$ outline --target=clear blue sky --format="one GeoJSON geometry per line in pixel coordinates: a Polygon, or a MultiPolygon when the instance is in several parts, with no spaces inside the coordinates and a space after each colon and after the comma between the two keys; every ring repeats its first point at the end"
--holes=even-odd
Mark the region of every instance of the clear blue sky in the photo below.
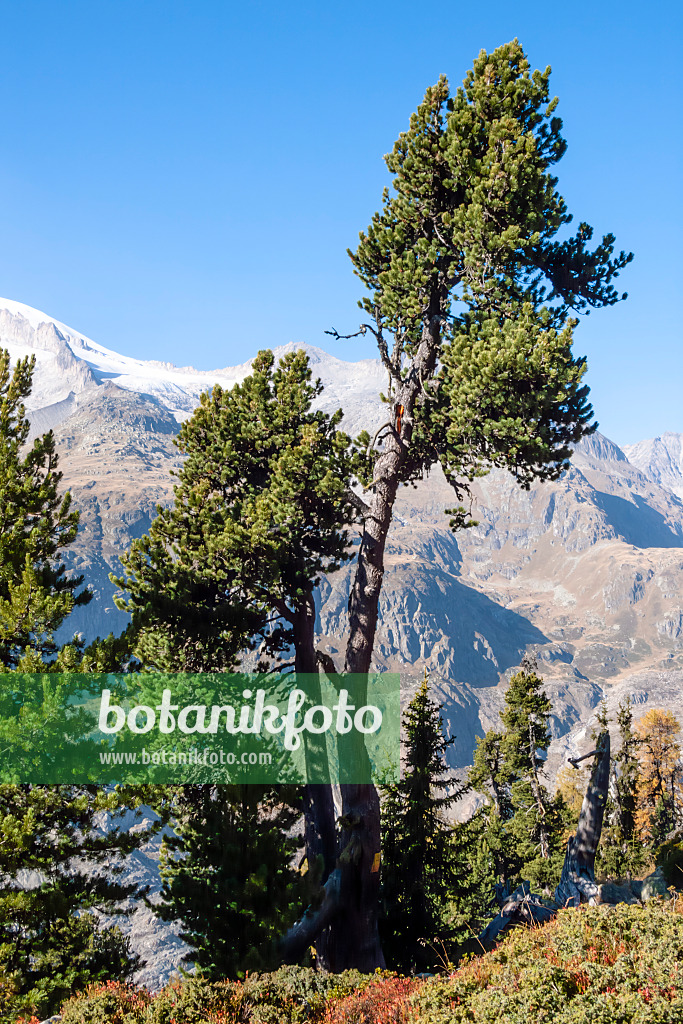
{"type": "Polygon", "coordinates": [[[355,304],[362,291],[345,254],[378,205],[387,176],[382,159],[430,84],[442,73],[458,84],[478,52],[519,36],[534,66],[551,65],[569,150],[558,167],[561,189],[575,217],[616,234],[618,246],[635,251],[637,259],[618,280],[631,296],[624,305],[593,313],[577,330],[577,351],[589,356],[593,402],[603,431],[622,444],[683,427],[683,353],[678,296],[682,285],[681,58],[683,37],[679,4],[577,0],[573,3],[449,2],[240,3],[212,0],[5,0],[0,6],[0,67],[3,119],[0,135],[0,294],[36,306],[106,345],[128,354],[209,368],[243,362],[260,348],[296,340],[316,344],[346,359],[375,354],[369,342],[333,343],[324,329],[353,330],[360,318],[355,304]]]}

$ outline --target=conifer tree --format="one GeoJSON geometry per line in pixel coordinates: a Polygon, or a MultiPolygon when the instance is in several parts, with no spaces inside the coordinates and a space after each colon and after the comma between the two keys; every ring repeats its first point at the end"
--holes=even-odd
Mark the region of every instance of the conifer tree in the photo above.
{"type": "MultiPolygon", "coordinates": [[[[315,649],[315,588],[324,574],[332,572],[351,557],[348,527],[355,519],[357,500],[350,488],[355,463],[361,458],[339,427],[341,411],[331,416],[311,407],[323,389],[319,381],[312,382],[307,356],[303,351],[287,354],[275,367],[273,352],[260,352],[249,376],[228,392],[216,386],[182,427],[175,443],[187,457],[179,473],[173,508],[159,510],[148,534],[135,542],[122,560],[126,575],[114,580],[127,595],[116,599],[119,607],[132,613],[133,652],[145,669],[180,671],[228,671],[236,666],[245,650],[258,650],[261,665],[291,666],[298,672],[315,677],[325,656],[315,649]]],[[[311,784],[304,789],[305,839],[309,865],[322,863],[320,877],[323,883],[335,868],[337,846],[332,787],[311,784]]]]}
{"type": "Polygon", "coordinates": [[[138,885],[119,882],[112,858],[136,850],[150,833],[116,826],[116,813],[121,810],[126,797],[121,793],[107,793],[93,786],[48,786],[0,784],[0,991],[4,992],[8,1016],[1,1019],[14,1021],[20,1012],[43,1019],[56,1011],[65,998],[93,982],[127,978],[141,963],[131,952],[129,941],[116,929],[102,929],[92,911],[119,912],[123,902],[138,892],[138,885]],[[111,828],[103,832],[100,826],[107,813],[114,815],[111,828]],[[37,884],[26,886],[26,875],[39,879],[37,884]]]}
{"type": "Polygon", "coordinates": [[[635,732],[638,739],[638,757],[640,769],[637,788],[635,821],[639,836],[653,848],[659,846],[680,820],[683,807],[683,799],[680,788],[680,781],[683,770],[681,763],[681,748],[678,738],[680,734],[680,724],[672,712],[659,709],[651,709],[636,723],[635,732]]]}
{"type": "Polygon", "coordinates": [[[57,649],[53,636],[74,606],[86,604],[93,595],[86,589],[77,593],[84,577],[67,577],[60,552],[76,538],[79,513],[71,509],[71,494],[59,495],[60,474],[52,430],[28,443],[30,427],[23,401],[31,392],[35,356],[19,359],[12,370],[8,351],[0,349],[0,664],[8,668],[16,666],[27,651],[34,651],[40,658],[55,654],[57,649]]]}
{"type": "Polygon", "coordinates": [[[305,893],[303,878],[292,865],[299,838],[292,831],[300,814],[273,788],[254,785],[180,786],[174,800],[175,835],[164,838],[161,861],[163,885],[159,915],[166,920],[182,920],[184,931],[180,934],[192,947],[186,958],[196,964],[201,973],[216,979],[243,977],[246,971],[266,970],[278,965],[278,940],[300,912],[305,893]]]}
{"type": "Polygon", "coordinates": [[[116,604],[131,613],[136,655],[146,668],[177,671],[230,671],[245,649],[259,649],[263,657],[281,661],[280,653],[294,647],[297,672],[317,672],[317,658],[314,643],[314,591],[323,574],[334,571],[350,557],[347,525],[354,520],[354,497],[349,488],[353,458],[348,437],[337,429],[342,412],[330,416],[310,408],[323,387],[312,380],[307,356],[301,351],[287,354],[275,368],[272,352],[259,352],[249,376],[229,392],[217,387],[201,397],[200,405],[181,428],[175,444],[187,457],[179,473],[173,507],[159,509],[148,534],[135,540],[122,561],[127,574],[114,580],[126,594],[116,604]]]}
{"type": "Polygon", "coordinates": [[[634,874],[642,868],[646,859],[646,849],[636,831],[637,794],[640,774],[638,755],[639,740],[634,730],[632,705],[629,697],[618,705],[617,719],[620,741],[619,748],[612,757],[611,784],[605,811],[605,823],[603,827],[599,852],[599,870],[608,876],[617,877],[634,874]]]}
{"type": "MultiPolygon", "coordinates": [[[[138,888],[118,883],[115,870],[97,871],[97,865],[119,853],[126,853],[145,842],[148,832],[99,831],[100,817],[122,809],[126,798],[122,792],[106,794],[91,786],[0,785],[0,988],[7,1021],[21,1012],[48,1017],[66,996],[93,981],[128,977],[139,964],[118,929],[101,929],[91,910],[113,911],[138,888]],[[26,874],[39,882],[26,888],[26,874]]],[[[59,650],[53,636],[73,608],[92,599],[88,589],[78,591],[84,577],[67,577],[61,553],[76,538],[79,514],[71,508],[71,494],[59,495],[61,475],[52,431],[29,441],[30,426],[23,401],[30,393],[36,357],[20,359],[12,369],[8,351],[0,351],[0,665],[5,673],[79,670],[81,647],[77,642],[59,650]]],[[[8,719],[4,733],[11,742],[12,722],[8,719]]]]}
{"type": "Polygon", "coordinates": [[[440,710],[444,707],[429,697],[426,672],[425,678],[407,709],[403,720],[406,736],[405,764],[402,782],[384,788],[382,848],[382,895],[383,915],[381,923],[382,945],[389,967],[401,971],[424,970],[434,966],[440,944],[452,938],[452,928],[448,920],[449,903],[454,883],[454,848],[452,842],[452,828],[444,814],[462,794],[462,787],[454,786],[445,758],[448,749],[456,737],[445,738],[440,710]]]}
{"type": "Polygon", "coordinates": [[[476,790],[486,793],[492,803],[488,809],[487,842],[496,874],[502,882],[522,875],[536,883],[549,884],[559,875],[563,850],[563,838],[571,816],[560,794],[553,799],[542,782],[544,759],[551,740],[548,723],[552,707],[545,693],[534,662],[526,659],[520,671],[513,675],[505,695],[505,706],[500,718],[504,727],[502,733],[493,730],[477,740],[473,766],[467,780],[476,790]]]}
{"type": "MultiPolygon", "coordinates": [[[[613,304],[620,298],[612,282],[631,259],[629,253],[614,254],[614,238],[609,234],[591,251],[592,228],[582,221],[573,237],[557,239],[571,219],[551,170],[566,148],[549,89],[550,70],[533,72],[517,40],[488,54],[482,51],[461,87],[453,96],[444,77],[428,93],[387,159],[395,194],[385,191],[381,207],[351,258],[370,295],[362,301],[372,320],[360,328],[373,334],[389,376],[388,419],[375,439],[382,449],[372,454],[372,472],[365,475],[370,503],[351,502],[363,515],[363,536],[349,602],[349,633],[344,670],[362,675],[370,671],[384,570],[384,550],[399,485],[413,481],[438,462],[453,486],[458,506],[450,511],[454,528],[470,521],[462,505],[470,480],[494,465],[511,469],[522,486],[559,476],[567,464],[573,445],[594,428],[584,380],[586,362],[571,351],[576,312],[613,304]]],[[[345,894],[338,907],[334,964],[370,970],[383,964],[375,916],[379,881],[374,867],[380,846],[379,799],[373,786],[343,786],[344,839],[345,894]]],[[[137,590],[132,603],[147,624],[148,654],[203,658],[203,621],[216,621],[215,581],[209,580],[209,602],[192,588],[190,577],[173,582],[182,607],[189,597],[198,597],[203,616],[195,624],[200,640],[184,635],[182,622],[174,621],[169,648],[158,624],[173,616],[156,618],[154,590],[137,590]]],[[[217,653],[230,662],[241,627],[240,643],[263,628],[264,607],[245,595],[241,577],[231,564],[227,579],[218,579],[221,608],[226,588],[246,610],[244,618],[225,621],[225,637],[217,653]]],[[[200,522],[204,491],[184,511],[188,527],[200,522]]],[[[195,575],[199,564],[181,570],[195,575]]],[[[226,535],[229,553],[236,547],[226,535]]]]}
{"type": "MultiPolygon", "coordinates": [[[[551,170],[567,148],[549,88],[550,69],[534,72],[516,39],[490,53],[482,51],[461,86],[453,95],[444,76],[430,89],[386,160],[394,192],[385,189],[381,206],[351,257],[356,272],[369,290],[361,305],[371,318],[359,330],[373,334],[389,378],[387,421],[374,439],[380,447],[374,458],[370,507],[364,515],[363,537],[350,596],[346,671],[364,673],[370,670],[384,569],[384,551],[398,488],[440,463],[459,503],[450,513],[454,528],[470,522],[463,503],[471,479],[493,466],[507,467],[526,488],[533,480],[557,478],[566,466],[574,444],[593,429],[584,378],[586,361],[571,354],[576,312],[614,304],[620,297],[612,283],[632,257],[627,253],[614,254],[614,237],[609,234],[591,251],[592,228],[582,221],[573,237],[557,240],[571,218],[551,170]]],[[[365,822],[364,833],[350,831],[345,841],[362,847],[356,889],[359,894],[357,918],[346,917],[348,963],[381,965],[381,953],[368,909],[376,889],[372,866],[379,839],[379,804],[372,787],[351,787],[341,792],[345,817],[365,822]]]]}

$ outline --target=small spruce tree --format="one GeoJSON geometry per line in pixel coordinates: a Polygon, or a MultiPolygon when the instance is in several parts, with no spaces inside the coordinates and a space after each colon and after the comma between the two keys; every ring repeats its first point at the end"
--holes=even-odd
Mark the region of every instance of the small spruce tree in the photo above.
{"type": "Polygon", "coordinates": [[[648,859],[645,845],[637,834],[636,827],[637,796],[640,771],[638,757],[639,740],[633,728],[633,711],[629,696],[618,706],[617,719],[620,741],[619,748],[612,758],[612,773],[610,790],[605,811],[605,824],[602,832],[597,865],[597,871],[611,877],[631,876],[642,869],[648,859]]]}
{"type": "Polygon", "coordinates": [[[499,879],[504,882],[524,876],[536,884],[551,885],[558,881],[564,852],[564,838],[572,816],[560,795],[551,797],[543,782],[545,754],[550,744],[549,717],[552,709],[533,661],[525,659],[521,669],[511,679],[505,695],[505,707],[501,715],[504,731],[491,731],[477,741],[473,766],[468,777],[469,784],[489,797],[487,840],[499,879]]]}
{"type": "Polygon", "coordinates": [[[121,912],[121,903],[138,892],[138,886],[118,881],[117,858],[137,848],[149,833],[116,828],[116,812],[122,810],[122,793],[107,793],[93,786],[46,786],[0,784],[0,987],[7,991],[7,1016],[0,1021],[14,1021],[20,1012],[44,1018],[57,1011],[63,999],[93,982],[128,978],[141,963],[131,952],[129,942],[117,929],[101,929],[94,911],[121,912]],[[100,827],[107,812],[114,815],[111,828],[104,832],[100,827]],[[35,884],[26,885],[27,874],[35,879],[35,884]]]}
{"type": "Polygon", "coordinates": [[[439,957],[441,944],[453,940],[453,929],[449,919],[449,903],[455,880],[455,867],[452,828],[444,813],[464,792],[450,777],[445,754],[456,737],[445,738],[440,710],[442,706],[429,697],[427,673],[407,709],[403,721],[406,739],[404,774],[400,783],[384,787],[381,884],[383,914],[380,925],[383,948],[388,966],[402,971],[431,969],[439,957]]]}

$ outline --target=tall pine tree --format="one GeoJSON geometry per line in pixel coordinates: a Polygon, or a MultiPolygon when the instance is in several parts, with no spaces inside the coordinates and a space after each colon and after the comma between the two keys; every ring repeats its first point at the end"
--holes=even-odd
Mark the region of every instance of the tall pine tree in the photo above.
{"type": "MultiPolygon", "coordinates": [[[[93,981],[126,977],[138,966],[126,939],[116,930],[100,929],[93,910],[114,911],[138,887],[119,883],[110,863],[104,871],[103,863],[142,844],[149,834],[144,830],[131,832],[113,827],[106,835],[99,829],[104,815],[122,810],[124,793],[105,793],[93,786],[4,785],[0,785],[0,986],[5,1020],[14,1020],[20,1011],[45,1017],[56,1010],[65,997],[93,981]],[[37,884],[26,886],[27,873],[37,884]]],[[[36,357],[18,360],[12,369],[8,351],[0,351],[0,667],[11,676],[18,668],[30,672],[80,669],[78,644],[59,649],[53,635],[74,607],[90,600],[89,590],[79,590],[84,578],[67,576],[61,553],[76,538],[79,514],[71,508],[71,495],[58,493],[61,479],[52,431],[29,441],[30,426],[23,401],[30,393],[36,357]]],[[[13,735],[11,718],[5,736],[13,735]]]]}
{"type": "MultiPolygon", "coordinates": [[[[393,183],[350,259],[369,293],[361,303],[370,318],[359,330],[373,334],[389,378],[387,420],[379,434],[361,546],[349,604],[349,635],[344,669],[362,674],[370,671],[384,571],[384,552],[398,488],[440,462],[458,503],[451,513],[454,527],[469,521],[462,503],[470,479],[494,465],[509,468],[524,487],[536,479],[556,478],[566,466],[574,444],[593,429],[584,378],[586,363],[571,352],[576,311],[614,304],[620,297],[612,283],[631,258],[627,253],[614,254],[614,237],[609,234],[591,251],[592,228],[582,221],[574,236],[557,240],[571,219],[551,169],[566,149],[549,87],[550,69],[534,72],[516,39],[491,53],[481,52],[461,87],[452,94],[444,76],[430,89],[386,160],[393,183]]],[[[379,843],[379,803],[373,787],[350,787],[341,791],[344,815],[365,824],[347,835],[346,843],[362,850],[353,887],[358,897],[345,908],[346,945],[339,957],[348,964],[379,965],[382,959],[370,910],[378,887],[372,868],[379,843]]]]}
{"type": "MultiPolygon", "coordinates": [[[[292,665],[297,672],[315,676],[329,657],[316,650],[314,590],[323,576],[334,571],[351,557],[348,527],[355,519],[358,500],[350,488],[355,464],[361,458],[339,427],[341,412],[330,415],[311,407],[323,390],[319,381],[312,381],[307,355],[302,351],[287,354],[276,367],[272,352],[260,352],[249,376],[229,392],[215,386],[181,428],[176,444],[187,457],[179,473],[173,508],[159,510],[148,534],[135,542],[122,560],[126,574],[115,581],[127,595],[116,599],[120,607],[131,612],[135,654],[147,670],[228,671],[239,663],[245,650],[258,651],[262,665],[292,665]]],[[[309,865],[322,863],[320,879],[324,882],[335,868],[337,847],[332,787],[311,784],[304,789],[305,839],[309,865]]],[[[312,688],[308,688],[313,703],[319,703],[312,688]]]]}

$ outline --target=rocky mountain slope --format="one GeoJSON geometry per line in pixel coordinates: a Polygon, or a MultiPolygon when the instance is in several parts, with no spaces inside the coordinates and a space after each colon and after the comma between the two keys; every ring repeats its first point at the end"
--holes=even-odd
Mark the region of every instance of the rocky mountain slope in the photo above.
{"type": "MultiPolygon", "coordinates": [[[[475,528],[452,535],[443,511],[454,499],[438,470],[416,488],[401,490],[390,539],[375,667],[401,671],[408,687],[427,669],[454,709],[457,763],[467,763],[475,734],[495,720],[503,683],[528,649],[535,652],[558,702],[555,729],[558,740],[572,730],[603,692],[633,676],[653,678],[683,670],[683,501],[678,492],[683,436],[672,434],[628,448],[631,457],[599,433],[580,444],[569,470],[559,481],[521,491],[508,474],[495,470],[474,487],[475,528]]],[[[108,350],[45,314],[9,300],[0,300],[0,342],[14,357],[36,354],[35,386],[29,402],[34,431],[54,427],[65,480],[83,517],[79,538],[68,555],[71,568],[86,575],[97,599],[73,615],[67,626],[89,637],[121,629],[127,620],[113,605],[109,572],[119,570],[118,555],[149,526],[157,505],[172,500],[172,470],[181,464],[172,440],[179,422],[190,413],[202,391],[216,382],[227,388],[248,374],[249,364],[207,372],[136,359],[108,350]]],[[[386,383],[384,371],[375,359],[348,364],[318,349],[307,348],[313,369],[326,386],[320,403],[327,409],[345,408],[345,427],[351,432],[380,423],[384,413],[377,396],[386,383]]],[[[318,632],[333,658],[342,652],[345,613],[352,566],[322,581],[318,632]]]]}
{"type": "MultiPolygon", "coordinates": [[[[479,525],[453,536],[444,511],[454,498],[440,471],[399,494],[388,550],[374,667],[401,672],[407,700],[425,668],[445,704],[444,718],[458,740],[450,750],[454,768],[469,764],[476,736],[497,723],[506,682],[526,651],[536,653],[554,709],[548,770],[551,777],[566,758],[587,750],[587,735],[596,707],[604,695],[612,711],[627,694],[643,712],[648,706],[668,707],[683,718],[683,434],[669,434],[622,449],[598,433],[580,444],[568,472],[558,481],[521,491],[509,475],[498,470],[476,482],[473,511],[479,525]]],[[[78,630],[90,637],[122,629],[127,618],[114,607],[108,574],[119,570],[118,556],[149,527],[157,505],[172,501],[172,470],[181,464],[172,440],[182,419],[191,413],[201,392],[215,383],[228,387],[248,374],[250,364],[208,372],[128,358],[106,349],[42,313],[9,300],[0,300],[0,343],[15,358],[35,353],[37,366],[29,408],[34,432],[54,428],[64,476],[82,516],[80,536],[68,554],[70,568],[86,576],[96,600],[73,615],[62,635],[78,630]]],[[[307,346],[313,369],[326,386],[320,404],[329,411],[343,406],[347,431],[376,427],[384,417],[377,395],[387,384],[378,361],[346,362],[307,346]]],[[[341,659],[352,566],[324,580],[319,595],[319,640],[334,659],[341,659]]],[[[145,980],[162,981],[180,948],[176,935],[164,933],[159,962],[145,980]]],[[[134,915],[130,925],[145,953],[159,940],[158,923],[134,915]]],[[[156,850],[130,868],[154,879],[156,850]]]]}

